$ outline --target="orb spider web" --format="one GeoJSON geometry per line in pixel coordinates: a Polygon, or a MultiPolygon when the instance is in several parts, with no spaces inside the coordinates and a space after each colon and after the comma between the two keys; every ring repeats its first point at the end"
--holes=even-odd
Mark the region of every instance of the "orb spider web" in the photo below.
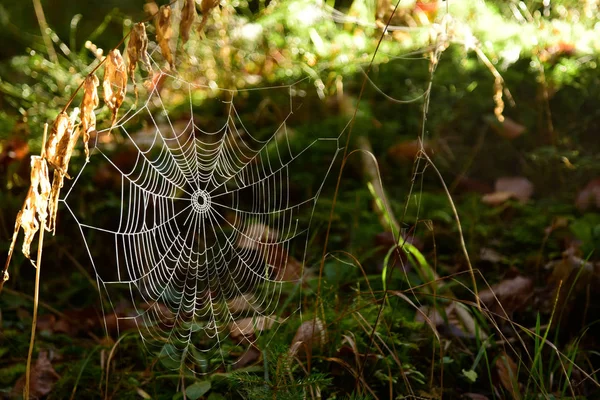
{"type": "Polygon", "coordinates": [[[106,318],[112,314],[121,328],[135,326],[145,346],[167,361],[162,363],[174,369],[185,367],[196,373],[206,373],[219,365],[235,363],[230,349],[249,348],[257,342],[264,327],[274,328],[300,307],[300,296],[288,293],[302,281],[312,215],[326,177],[340,148],[339,135],[318,138],[300,146],[287,122],[293,113],[295,86],[299,83],[267,88],[232,90],[216,88],[185,81],[178,75],[162,70],[154,63],[162,83],[151,88],[145,101],[127,112],[112,128],[97,132],[92,148],[92,156],[74,179],[62,201],[77,224],[96,276],[106,318]],[[288,99],[289,109],[276,129],[266,133],[259,126],[257,134],[251,133],[238,108],[237,101],[258,91],[262,97],[271,94],[288,99]],[[102,188],[96,187],[86,193],[84,184],[87,167],[116,178],[104,195],[118,199],[118,218],[110,218],[110,213],[83,211],[74,204],[84,197],[95,197],[102,188]],[[213,101],[225,108],[224,118],[208,118],[194,101],[194,92],[220,92],[213,101]],[[322,174],[317,187],[308,192],[294,182],[307,167],[321,169],[322,174]],[[173,119],[167,110],[168,100],[161,89],[170,85],[170,92],[185,96],[183,115],[173,119]],[[124,293],[129,297],[134,310],[123,316],[115,299],[122,298],[124,293]],[[129,157],[120,157],[118,152],[111,150],[115,142],[105,143],[111,135],[122,138],[119,148],[127,149],[129,157]],[[308,164],[308,155],[317,147],[322,156],[317,166],[308,164]],[[237,346],[223,346],[235,332],[245,337],[237,346]],[[283,301],[292,303],[283,314],[280,308],[283,301]]]}

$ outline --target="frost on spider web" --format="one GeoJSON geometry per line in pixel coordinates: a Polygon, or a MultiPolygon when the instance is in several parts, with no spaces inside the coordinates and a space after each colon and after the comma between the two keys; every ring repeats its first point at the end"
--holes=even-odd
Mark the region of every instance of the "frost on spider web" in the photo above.
{"type": "Polygon", "coordinates": [[[240,346],[246,348],[259,337],[262,329],[235,325],[240,322],[275,327],[300,306],[298,294],[292,295],[294,286],[300,283],[308,239],[310,220],[323,182],[339,149],[339,137],[319,138],[307,143],[287,123],[296,106],[295,86],[233,91],[218,88],[216,97],[201,104],[194,102],[195,94],[215,92],[215,88],[204,87],[165,73],[162,89],[151,89],[146,99],[120,119],[112,132],[102,131],[97,135],[91,158],[73,182],[63,201],[79,227],[104,299],[105,317],[115,315],[120,327],[136,325],[144,343],[151,351],[162,354],[174,369],[184,365],[201,374],[219,365],[233,362],[241,350],[231,339],[232,333],[254,331],[240,346]],[[277,99],[276,107],[282,111],[278,127],[268,133],[256,122],[261,110],[238,110],[261,99],[277,99]],[[297,181],[307,168],[322,170],[321,180],[309,190],[297,181]],[[112,178],[102,187],[89,188],[88,169],[112,178]],[[118,201],[118,212],[94,210],[94,198],[103,197],[97,202],[118,201]],[[136,311],[126,315],[116,314],[117,302],[128,296],[136,311]],[[170,115],[168,102],[183,97],[186,101],[170,115]],[[115,143],[105,140],[110,134],[123,138],[116,151],[108,151],[115,143]],[[299,260],[292,271],[285,269],[292,255],[299,260]],[[88,204],[83,210],[78,206],[84,198],[88,204]],[[292,305],[281,309],[289,300],[292,305]]]}

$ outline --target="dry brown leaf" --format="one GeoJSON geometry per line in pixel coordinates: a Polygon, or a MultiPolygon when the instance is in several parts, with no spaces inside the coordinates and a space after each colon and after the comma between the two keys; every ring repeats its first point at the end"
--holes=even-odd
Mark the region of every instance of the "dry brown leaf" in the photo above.
{"type": "Polygon", "coordinates": [[[498,118],[494,116],[495,117],[486,118],[491,128],[500,136],[507,139],[512,140],[522,135],[526,131],[526,127],[520,124],[508,117],[505,117],[501,122],[498,118]]]}
{"type": "Polygon", "coordinates": [[[258,311],[258,301],[254,295],[250,294],[242,294],[228,301],[227,302],[227,307],[230,313],[234,314],[252,310],[258,311]]]}
{"type": "Polygon", "coordinates": [[[49,163],[55,167],[53,183],[48,203],[49,217],[46,226],[47,231],[54,231],[60,188],[62,188],[64,177],[70,178],[67,172],[70,159],[74,148],[80,133],[80,129],[73,130],[75,114],[70,119],[65,112],[61,112],[55,121],[46,146],[45,155],[49,163]]]}
{"type": "Polygon", "coordinates": [[[183,44],[185,44],[189,40],[191,28],[194,22],[196,17],[196,13],[195,0],[186,0],[182,11],[180,25],[180,32],[183,44]]]}
{"type": "Polygon", "coordinates": [[[289,353],[292,357],[296,355],[303,344],[307,344],[310,349],[315,345],[323,345],[326,341],[326,333],[324,323],[318,318],[312,320],[303,322],[298,329],[292,341],[292,345],[290,346],[289,353]]]}
{"type": "Polygon", "coordinates": [[[112,118],[111,127],[115,124],[117,117],[118,111],[124,100],[127,86],[127,73],[124,61],[119,50],[114,48],[108,55],[106,60],[103,84],[104,94],[104,100],[106,104],[112,112],[112,118]]]}
{"type": "Polygon", "coordinates": [[[522,308],[531,297],[533,289],[533,282],[531,278],[521,276],[517,276],[511,279],[507,279],[480,292],[479,293],[480,300],[488,306],[493,312],[501,312],[502,309],[509,314],[522,308]]]}
{"type": "Polygon", "coordinates": [[[90,133],[96,130],[96,117],[94,111],[99,104],[99,97],[97,92],[97,88],[99,84],[99,80],[95,74],[87,76],[83,85],[84,93],[81,105],[81,130],[83,133],[83,138],[86,156],[86,160],[89,161],[89,147],[88,143],[90,138],[90,133]]]}
{"type": "Polygon", "coordinates": [[[39,156],[31,156],[31,180],[30,187],[22,208],[17,215],[12,239],[8,254],[3,271],[2,279],[0,282],[0,291],[5,282],[9,280],[8,268],[12,257],[20,228],[23,228],[24,236],[22,251],[25,256],[30,260],[30,248],[34,237],[42,224],[42,228],[46,222],[48,214],[48,199],[51,189],[49,181],[48,167],[45,159],[39,156]]]}
{"type": "Polygon", "coordinates": [[[253,363],[259,359],[261,353],[259,349],[255,345],[251,345],[246,352],[244,352],[234,363],[232,368],[237,369],[243,368],[253,363]]]}
{"type": "Polygon", "coordinates": [[[495,364],[498,375],[501,383],[504,388],[510,393],[512,398],[516,400],[521,399],[519,386],[518,381],[518,369],[516,363],[510,358],[506,352],[503,352],[496,360],[495,364]]]}
{"type": "Polygon", "coordinates": [[[198,28],[198,32],[202,32],[207,22],[210,11],[216,7],[219,3],[221,1],[217,0],[202,0],[201,3],[201,7],[202,19],[200,24],[198,28]]]}
{"type": "Polygon", "coordinates": [[[249,337],[253,336],[255,332],[261,332],[270,329],[274,324],[277,320],[277,316],[259,316],[253,317],[243,318],[239,320],[231,322],[229,328],[230,326],[231,337],[234,339],[239,339],[243,337],[249,337]]]}
{"type": "Polygon", "coordinates": [[[437,309],[432,307],[424,306],[419,307],[415,316],[415,321],[428,324],[433,330],[437,330],[447,335],[463,338],[472,338],[479,337],[483,339],[488,337],[487,333],[481,329],[470,312],[464,306],[457,302],[452,302],[444,309],[442,315],[442,309],[437,309]]]}
{"type": "Polygon", "coordinates": [[[64,182],[64,176],[59,170],[54,170],[53,180],[50,197],[48,201],[48,206],[49,218],[47,222],[46,229],[47,231],[54,232],[55,230],[56,220],[60,190],[63,186],[64,182]]]}
{"type": "Polygon", "coordinates": [[[581,211],[585,211],[592,207],[600,208],[600,177],[592,180],[578,193],[575,204],[577,208],[581,211]]]}
{"type": "Polygon", "coordinates": [[[494,193],[487,194],[482,197],[482,201],[486,204],[494,206],[500,205],[512,198],[516,199],[523,203],[528,201],[533,194],[534,190],[533,184],[526,177],[503,177],[496,180],[494,193]]]}
{"type": "Polygon", "coordinates": [[[61,112],[55,120],[49,135],[45,148],[45,156],[49,163],[56,168],[61,170],[65,175],[67,172],[63,167],[64,162],[73,130],[73,124],[66,112],[61,112]]]}
{"type": "Polygon", "coordinates": [[[36,233],[40,227],[40,223],[44,223],[47,218],[48,197],[50,192],[50,187],[47,163],[41,156],[31,156],[31,183],[29,191],[22,209],[18,214],[14,232],[12,248],[20,227],[23,228],[25,235],[22,250],[23,253],[29,260],[30,256],[30,246],[36,233]]]}
{"type": "Polygon", "coordinates": [[[493,206],[497,206],[503,204],[514,196],[511,192],[492,192],[494,193],[489,193],[482,196],[482,202],[489,205],[493,206]]]}
{"type": "MultiPolygon", "coordinates": [[[[30,399],[39,399],[49,394],[52,391],[54,384],[61,378],[54,369],[48,357],[48,351],[40,351],[35,364],[31,370],[31,376],[29,388],[29,393],[30,399]]],[[[25,374],[18,379],[13,388],[12,393],[14,397],[18,397],[22,396],[26,380],[25,374]]]]}
{"type": "Polygon", "coordinates": [[[529,200],[533,194],[534,190],[533,184],[525,177],[503,177],[496,180],[495,185],[495,192],[508,192],[512,193],[513,197],[521,202],[525,202],[529,200]]]}
{"type": "Polygon", "coordinates": [[[141,22],[134,25],[132,30],[127,48],[128,64],[128,72],[133,84],[137,103],[138,93],[135,78],[135,71],[138,62],[142,62],[147,70],[151,71],[150,61],[147,53],[148,41],[145,24],[141,22]]]}
{"type": "Polygon", "coordinates": [[[132,31],[127,48],[128,64],[128,71],[132,80],[134,80],[134,73],[138,62],[142,62],[146,69],[150,71],[151,70],[151,66],[147,51],[148,43],[148,38],[146,32],[145,24],[141,22],[134,25],[132,31]]]}
{"type": "Polygon", "coordinates": [[[160,7],[158,14],[155,16],[156,37],[158,42],[163,56],[173,70],[174,68],[174,61],[170,46],[170,43],[173,33],[171,25],[171,7],[168,5],[164,5],[160,7]]]}

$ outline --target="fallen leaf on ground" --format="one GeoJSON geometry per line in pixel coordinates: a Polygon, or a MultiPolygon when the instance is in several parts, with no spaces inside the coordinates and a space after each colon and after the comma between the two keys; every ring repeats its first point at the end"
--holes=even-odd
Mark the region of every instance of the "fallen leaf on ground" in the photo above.
{"type": "Polygon", "coordinates": [[[227,307],[230,313],[234,314],[239,313],[245,311],[253,310],[258,311],[257,298],[252,294],[242,294],[228,301],[227,302],[227,307]]]}
{"type": "Polygon", "coordinates": [[[326,340],[326,336],[325,327],[322,321],[318,318],[312,320],[303,322],[298,329],[292,341],[289,351],[290,356],[295,356],[304,344],[310,348],[316,345],[323,345],[326,340]]]}
{"type": "Polygon", "coordinates": [[[234,362],[233,367],[234,369],[238,369],[243,368],[253,363],[259,359],[261,354],[260,350],[256,346],[252,345],[234,362]]]}
{"type": "Polygon", "coordinates": [[[507,139],[512,140],[516,138],[521,136],[526,130],[525,126],[520,124],[508,117],[505,117],[503,121],[499,121],[495,116],[493,117],[485,118],[493,130],[500,136],[507,139]]]}
{"type": "Polygon", "coordinates": [[[461,338],[474,338],[478,336],[481,338],[488,338],[487,334],[479,326],[479,329],[471,313],[462,305],[453,301],[444,309],[442,309],[445,316],[437,309],[429,306],[421,306],[417,311],[415,317],[415,321],[428,324],[433,329],[437,329],[443,334],[449,336],[453,336],[461,338]]]}
{"type": "Polygon", "coordinates": [[[481,261],[487,261],[494,264],[503,262],[505,261],[505,257],[503,256],[495,250],[490,248],[482,247],[481,249],[480,247],[480,252],[479,257],[481,261]]]}
{"type": "Polygon", "coordinates": [[[589,210],[591,207],[600,208],[600,178],[596,179],[592,180],[578,193],[575,203],[576,207],[581,211],[589,210]]]}
{"type": "Polygon", "coordinates": [[[502,204],[508,200],[513,198],[523,203],[528,201],[533,194],[534,190],[533,184],[526,178],[522,177],[503,177],[496,180],[495,185],[495,190],[493,193],[487,194],[482,197],[482,201],[487,204],[495,206],[502,204]]]}
{"type": "Polygon", "coordinates": [[[275,316],[259,316],[255,317],[250,317],[241,319],[230,323],[230,331],[232,339],[239,339],[252,337],[257,332],[261,332],[269,329],[273,326],[277,319],[275,316]]]}
{"type": "MultiPolygon", "coordinates": [[[[47,395],[52,391],[54,384],[58,381],[60,377],[56,372],[51,364],[47,351],[40,351],[37,359],[31,370],[29,390],[30,390],[30,399],[38,399],[47,395]]],[[[26,381],[25,374],[18,379],[13,388],[12,393],[14,397],[22,396],[26,381]]]]}
{"type": "Polygon", "coordinates": [[[518,369],[516,363],[511,359],[505,351],[496,360],[495,364],[498,375],[501,383],[505,390],[510,393],[512,398],[516,400],[521,398],[519,386],[518,381],[518,369]]]}
{"type": "Polygon", "coordinates": [[[533,291],[533,279],[522,276],[517,276],[513,278],[501,281],[501,282],[479,292],[480,300],[490,308],[493,312],[501,312],[503,308],[507,315],[522,308],[530,298],[533,291]]]}

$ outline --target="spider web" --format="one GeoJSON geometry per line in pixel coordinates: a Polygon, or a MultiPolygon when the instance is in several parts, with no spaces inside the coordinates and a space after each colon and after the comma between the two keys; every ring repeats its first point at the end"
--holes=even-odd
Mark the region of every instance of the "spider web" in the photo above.
{"type": "Polygon", "coordinates": [[[113,314],[120,329],[135,325],[147,349],[160,354],[174,370],[185,366],[198,373],[205,373],[215,366],[232,363],[231,348],[222,346],[232,333],[243,333],[245,349],[257,341],[264,327],[276,328],[285,318],[278,309],[283,300],[295,302],[291,312],[300,310],[300,297],[289,294],[302,279],[311,217],[324,181],[340,148],[339,136],[317,139],[299,148],[287,123],[294,110],[295,84],[259,89],[262,95],[288,99],[279,109],[289,107],[276,131],[252,134],[236,103],[246,102],[253,89],[235,91],[195,84],[163,70],[154,62],[155,71],[162,74],[161,84],[153,87],[144,103],[128,111],[111,130],[99,131],[93,147],[91,160],[83,167],[62,200],[77,223],[97,278],[98,289],[104,294],[105,321],[113,314]],[[93,169],[117,178],[106,194],[119,197],[119,219],[110,219],[110,213],[83,211],[71,203],[102,189],[85,192],[84,177],[89,164],[96,164],[93,169]],[[323,175],[318,187],[306,194],[293,179],[306,168],[307,153],[315,146],[325,156],[319,161],[323,175]],[[224,111],[224,117],[204,115],[194,102],[194,92],[220,92],[211,102],[224,111]],[[183,116],[172,118],[167,109],[168,100],[158,87],[168,87],[185,96],[183,116]],[[123,142],[118,145],[130,156],[124,157],[109,148],[107,137],[121,134],[123,142]],[[115,299],[122,298],[125,292],[130,298],[135,310],[123,316],[115,299]],[[206,128],[217,124],[217,130],[206,128]]]}

